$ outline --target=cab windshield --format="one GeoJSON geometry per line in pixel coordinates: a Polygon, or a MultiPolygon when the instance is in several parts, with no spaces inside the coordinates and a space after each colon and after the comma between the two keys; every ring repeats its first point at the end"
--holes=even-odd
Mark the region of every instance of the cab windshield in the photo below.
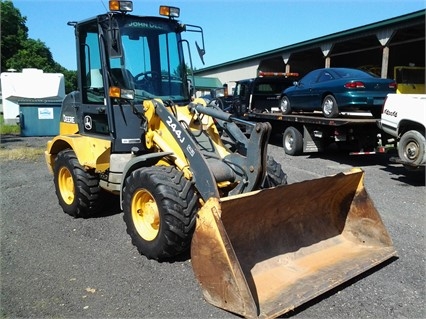
{"type": "Polygon", "coordinates": [[[122,16],[118,21],[121,36],[122,52],[121,57],[109,58],[110,68],[110,79],[113,85],[135,90],[135,101],[140,102],[146,99],[159,98],[163,100],[172,100],[177,103],[189,101],[189,93],[186,78],[186,67],[183,60],[183,53],[181,48],[180,33],[175,32],[177,25],[175,21],[159,18],[140,18],[128,16],[122,16]]]}

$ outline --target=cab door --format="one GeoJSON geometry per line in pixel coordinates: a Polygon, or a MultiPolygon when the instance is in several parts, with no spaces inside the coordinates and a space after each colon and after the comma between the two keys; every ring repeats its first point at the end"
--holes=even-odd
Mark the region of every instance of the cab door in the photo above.
{"type": "Polygon", "coordinates": [[[92,135],[97,138],[110,139],[110,127],[108,119],[107,101],[105,97],[105,91],[104,78],[102,70],[101,53],[99,40],[97,19],[76,25],[77,46],[79,81],[79,86],[81,94],[81,103],[76,110],[79,121],[79,133],[83,135],[92,135]]]}
{"type": "Polygon", "coordinates": [[[145,150],[145,144],[143,140],[144,132],[142,120],[135,115],[131,106],[127,102],[114,100],[109,97],[109,89],[110,85],[116,85],[113,82],[113,74],[108,70],[112,60],[108,58],[107,44],[100,41],[102,37],[98,34],[103,32],[96,19],[88,22],[78,25],[77,30],[79,44],[78,46],[79,66],[79,84],[81,92],[81,104],[77,111],[79,120],[79,134],[92,136],[98,138],[111,140],[111,153],[129,153],[134,148],[141,150],[145,150]],[[101,66],[107,66],[106,69],[101,66]]]}

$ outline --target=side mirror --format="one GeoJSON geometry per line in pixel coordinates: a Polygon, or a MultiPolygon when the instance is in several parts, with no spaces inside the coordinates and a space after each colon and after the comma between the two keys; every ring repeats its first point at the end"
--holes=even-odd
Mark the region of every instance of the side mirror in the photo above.
{"type": "Polygon", "coordinates": [[[195,42],[198,53],[201,60],[204,66],[205,63],[204,60],[205,50],[204,48],[200,48],[197,42],[195,42]]]}
{"type": "Polygon", "coordinates": [[[185,26],[185,31],[190,32],[195,32],[200,33],[201,37],[201,47],[199,46],[197,42],[195,42],[198,53],[203,65],[205,64],[204,61],[205,49],[204,40],[203,29],[199,26],[187,24],[185,26]]]}

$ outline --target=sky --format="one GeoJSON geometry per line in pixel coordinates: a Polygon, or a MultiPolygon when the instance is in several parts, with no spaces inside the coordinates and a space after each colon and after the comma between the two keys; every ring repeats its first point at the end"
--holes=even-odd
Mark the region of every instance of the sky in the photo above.
{"type": "MultiPolygon", "coordinates": [[[[159,5],[168,5],[181,8],[179,22],[196,25],[203,27],[206,53],[204,66],[197,56],[194,41],[201,42],[199,35],[184,32],[184,36],[191,44],[192,58],[197,69],[208,67],[312,39],[421,10],[426,8],[426,0],[261,0],[133,0],[133,14],[138,15],[158,16],[159,5]]],[[[55,61],[69,70],[76,70],[75,43],[73,27],[67,26],[67,22],[84,20],[105,12],[108,5],[108,0],[12,0],[15,7],[27,18],[26,25],[29,30],[29,37],[44,42],[51,52],[55,61]]]]}

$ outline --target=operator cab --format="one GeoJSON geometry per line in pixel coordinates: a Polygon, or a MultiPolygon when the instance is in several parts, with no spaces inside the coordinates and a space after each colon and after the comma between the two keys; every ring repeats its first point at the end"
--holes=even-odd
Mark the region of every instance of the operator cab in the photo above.
{"type": "Polygon", "coordinates": [[[186,31],[186,27],[175,20],[179,15],[179,8],[160,6],[160,14],[167,17],[155,17],[135,16],[127,13],[133,10],[131,1],[110,1],[110,12],[81,22],[68,23],[75,27],[79,85],[79,94],[73,94],[72,100],[81,99],[77,108],[78,130],[81,135],[93,135],[99,138],[111,139],[113,152],[129,152],[134,146],[143,151],[145,147],[143,139],[145,126],[142,105],[145,100],[158,98],[164,101],[172,101],[177,105],[187,105],[191,100],[181,36],[181,32],[186,31]]]}

